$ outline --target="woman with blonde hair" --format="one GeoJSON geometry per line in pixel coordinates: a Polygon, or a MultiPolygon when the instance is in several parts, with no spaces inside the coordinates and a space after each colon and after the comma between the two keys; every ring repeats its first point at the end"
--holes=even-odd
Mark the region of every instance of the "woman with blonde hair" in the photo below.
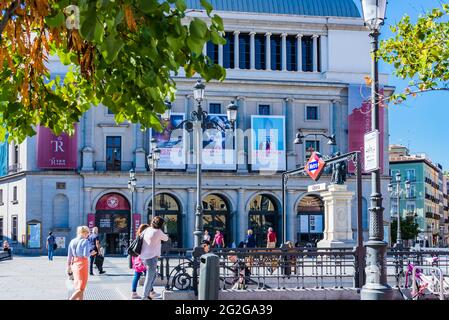
{"type": "Polygon", "coordinates": [[[88,237],[89,235],[89,228],[86,226],[79,226],[77,229],[77,237],[71,240],[68,247],[68,255],[67,260],[68,268],[67,270],[68,274],[73,273],[74,283],[74,292],[70,298],[70,300],[83,300],[84,295],[84,291],[86,287],[88,279],[89,267],[89,260],[90,254],[88,237]]]}

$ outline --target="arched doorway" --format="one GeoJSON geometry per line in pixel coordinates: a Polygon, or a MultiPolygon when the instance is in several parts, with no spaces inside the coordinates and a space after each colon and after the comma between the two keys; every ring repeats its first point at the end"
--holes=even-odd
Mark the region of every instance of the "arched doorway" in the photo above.
{"type": "MultiPolygon", "coordinates": [[[[166,193],[156,195],[155,200],[156,204],[155,209],[155,214],[162,217],[166,221],[164,233],[165,232],[169,235],[171,242],[171,246],[174,247],[182,248],[182,211],[179,202],[172,196],[166,193]]],[[[150,201],[148,208],[148,221],[151,221],[152,211],[152,201],[150,201]]]]}
{"type": "Polygon", "coordinates": [[[313,195],[306,195],[300,202],[297,209],[298,218],[297,241],[301,245],[305,245],[309,243],[315,245],[319,240],[323,239],[324,233],[324,205],[322,200],[319,196],[313,195]]]}
{"type": "Polygon", "coordinates": [[[105,249],[105,254],[120,255],[124,255],[129,245],[130,227],[130,206],[128,200],[120,194],[116,193],[110,193],[101,197],[96,205],[95,224],[99,230],[99,236],[101,244],[105,249]]]}
{"type": "Polygon", "coordinates": [[[203,198],[203,230],[208,230],[212,241],[217,230],[220,230],[224,236],[225,243],[229,246],[232,243],[231,220],[229,216],[230,212],[229,203],[225,198],[220,195],[216,194],[211,194],[203,198]]]}
{"type": "MultiPolygon", "coordinates": [[[[266,194],[258,195],[251,199],[248,220],[248,225],[250,229],[252,229],[255,236],[256,242],[257,247],[266,247],[267,243],[267,238],[268,228],[272,227],[277,234],[279,235],[277,227],[277,217],[279,212],[277,207],[275,199],[271,196],[266,194]]],[[[279,236],[278,237],[278,243],[279,241],[279,236]]]]}

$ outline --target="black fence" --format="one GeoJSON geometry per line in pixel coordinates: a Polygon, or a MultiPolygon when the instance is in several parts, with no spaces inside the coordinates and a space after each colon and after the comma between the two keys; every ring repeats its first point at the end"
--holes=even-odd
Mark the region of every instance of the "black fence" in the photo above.
{"type": "MultiPolygon", "coordinates": [[[[315,288],[319,289],[330,288],[360,288],[365,275],[359,273],[364,270],[364,261],[359,261],[359,255],[356,249],[334,249],[302,247],[290,248],[292,249],[242,248],[211,249],[211,253],[218,255],[220,259],[220,288],[241,290],[252,289],[296,289],[315,288]]],[[[195,252],[191,249],[171,249],[161,256],[159,268],[159,273],[167,290],[193,290],[197,293],[200,266],[199,257],[205,252],[200,250],[195,252]]],[[[390,249],[387,253],[387,263],[386,263],[388,282],[391,286],[404,286],[404,277],[409,263],[421,266],[435,266],[440,267],[444,275],[449,275],[449,250],[421,250],[405,249],[401,251],[390,249]]]]}

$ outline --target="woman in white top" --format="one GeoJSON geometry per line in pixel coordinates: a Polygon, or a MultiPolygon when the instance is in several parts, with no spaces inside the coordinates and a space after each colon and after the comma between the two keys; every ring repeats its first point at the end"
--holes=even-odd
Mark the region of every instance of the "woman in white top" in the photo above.
{"type": "Polygon", "coordinates": [[[152,299],[155,295],[151,296],[150,294],[153,290],[153,285],[156,278],[157,272],[157,266],[158,258],[161,254],[161,241],[168,241],[169,237],[161,230],[165,222],[163,218],[159,216],[157,216],[152,219],[151,226],[143,231],[143,242],[140,257],[143,262],[147,267],[147,275],[145,280],[144,289],[144,293],[142,299],[152,299]]]}
{"type": "Polygon", "coordinates": [[[207,241],[210,242],[210,238],[211,239],[209,232],[208,234],[208,230],[204,230],[203,241],[207,241]]]}

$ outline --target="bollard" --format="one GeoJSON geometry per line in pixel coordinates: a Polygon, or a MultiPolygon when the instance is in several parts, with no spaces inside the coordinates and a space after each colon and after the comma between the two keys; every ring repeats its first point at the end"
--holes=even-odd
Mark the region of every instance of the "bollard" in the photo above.
{"type": "Polygon", "coordinates": [[[209,253],[210,254],[205,254],[200,257],[200,271],[198,293],[198,300],[218,300],[219,284],[219,258],[217,255],[209,253]]]}

